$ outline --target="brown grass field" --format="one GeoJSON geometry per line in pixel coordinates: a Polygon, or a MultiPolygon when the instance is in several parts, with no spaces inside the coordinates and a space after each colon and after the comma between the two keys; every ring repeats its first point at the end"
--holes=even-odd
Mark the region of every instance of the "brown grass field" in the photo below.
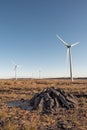
{"type": "Polygon", "coordinates": [[[18,79],[17,81],[12,79],[10,80],[0,80],[0,130],[65,130],[87,130],[87,79],[75,79],[73,83],[72,84],[69,80],[63,79],[18,79]],[[40,92],[41,91],[45,88],[52,87],[52,86],[63,89],[66,92],[68,92],[75,95],[80,95],[80,98],[76,97],[77,102],[78,102],[76,107],[72,109],[68,110],[67,110],[64,108],[59,109],[59,111],[60,112],[47,115],[45,113],[44,115],[37,111],[32,111],[22,110],[21,108],[13,107],[8,107],[6,104],[6,102],[11,101],[23,99],[31,99],[31,98],[36,92],[40,92]],[[64,121],[68,121],[70,126],[68,128],[64,128],[64,129],[58,127],[58,122],[66,122],[64,121]]]}

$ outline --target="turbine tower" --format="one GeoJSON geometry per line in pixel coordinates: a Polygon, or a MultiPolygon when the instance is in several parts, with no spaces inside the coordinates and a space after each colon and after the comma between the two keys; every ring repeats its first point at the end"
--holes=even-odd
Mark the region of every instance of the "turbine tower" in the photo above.
{"type": "Polygon", "coordinates": [[[15,80],[17,80],[17,68],[20,66],[15,64],[14,68],[15,74],[15,80]]]}
{"type": "Polygon", "coordinates": [[[62,38],[57,35],[56,35],[59,40],[67,47],[67,52],[69,52],[69,59],[70,71],[70,77],[72,82],[73,82],[73,78],[72,69],[72,63],[71,52],[71,48],[76,45],[80,43],[78,42],[74,43],[70,45],[63,40],[62,38]]]}

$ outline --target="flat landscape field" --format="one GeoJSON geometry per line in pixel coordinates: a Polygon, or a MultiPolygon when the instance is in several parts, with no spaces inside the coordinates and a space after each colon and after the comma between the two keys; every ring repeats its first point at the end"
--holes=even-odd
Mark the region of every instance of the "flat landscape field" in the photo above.
{"type": "Polygon", "coordinates": [[[87,130],[87,79],[75,79],[72,84],[70,81],[71,80],[63,79],[19,79],[17,80],[11,79],[7,80],[0,80],[0,130],[87,130]],[[37,110],[32,111],[24,110],[19,107],[9,107],[7,104],[7,102],[18,100],[30,100],[34,95],[36,93],[43,91],[43,89],[47,88],[51,88],[52,87],[59,88],[69,93],[74,95],[77,102],[76,107],[68,110],[64,108],[59,108],[58,112],[56,112],[49,114],[43,114],[37,110]]]}

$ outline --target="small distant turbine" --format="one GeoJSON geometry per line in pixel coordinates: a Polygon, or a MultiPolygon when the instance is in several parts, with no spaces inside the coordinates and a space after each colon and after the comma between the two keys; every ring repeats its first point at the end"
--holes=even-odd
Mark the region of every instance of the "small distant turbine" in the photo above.
{"type": "Polygon", "coordinates": [[[15,64],[14,68],[15,74],[15,80],[17,80],[17,68],[20,66],[15,64]]]}
{"type": "Polygon", "coordinates": [[[12,63],[14,66],[14,70],[15,76],[15,80],[17,80],[17,69],[21,66],[16,64],[16,63],[12,61],[12,63]]]}
{"type": "Polygon", "coordinates": [[[80,43],[78,42],[77,42],[73,44],[70,45],[67,43],[61,38],[57,35],[56,35],[59,40],[67,47],[67,52],[69,52],[69,58],[70,70],[70,77],[72,82],[73,80],[72,67],[72,63],[71,52],[71,48],[76,45],[80,43]]]}
{"type": "Polygon", "coordinates": [[[39,70],[39,80],[41,77],[41,70],[39,70]]]}

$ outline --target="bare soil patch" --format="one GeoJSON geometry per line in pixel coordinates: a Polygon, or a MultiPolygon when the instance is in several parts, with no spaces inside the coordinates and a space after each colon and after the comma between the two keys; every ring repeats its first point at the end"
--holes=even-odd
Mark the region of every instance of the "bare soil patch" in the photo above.
{"type": "Polygon", "coordinates": [[[41,80],[33,79],[35,80],[29,79],[21,79],[16,81],[14,80],[0,80],[0,130],[55,130],[53,129],[58,130],[86,130],[87,128],[87,81],[86,79],[81,80],[81,79],[76,80],[72,83],[71,84],[69,80],[61,79],[39,79],[41,80]],[[63,90],[65,93],[69,93],[70,95],[74,95],[74,96],[78,103],[78,105],[76,105],[76,107],[67,110],[66,107],[59,107],[58,111],[55,111],[49,114],[43,114],[40,110],[36,111],[36,110],[31,111],[23,109],[22,109],[19,107],[13,107],[9,106],[6,104],[7,102],[16,101],[23,101],[21,102],[27,101],[27,104],[33,96],[34,97],[36,93],[39,93],[40,94],[44,89],[49,88],[47,89],[54,87],[52,86],[56,86],[56,90],[57,89],[63,90]]]}

